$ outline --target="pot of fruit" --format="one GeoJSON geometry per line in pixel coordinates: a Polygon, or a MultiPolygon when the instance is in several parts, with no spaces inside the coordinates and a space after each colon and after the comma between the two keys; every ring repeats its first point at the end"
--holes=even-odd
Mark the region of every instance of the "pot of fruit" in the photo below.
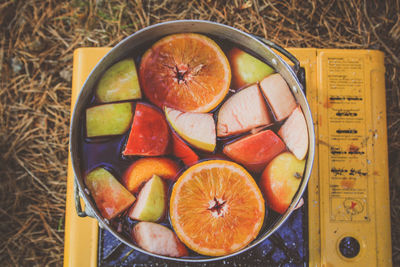
{"type": "Polygon", "coordinates": [[[208,21],[185,20],[161,23],[139,31],[120,42],[97,64],[87,79],[79,95],[73,112],[70,133],[70,148],[76,184],[77,211],[80,216],[91,216],[124,243],[141,252],[165,259],[196,262],[217,260],[236,255],[257,245],[278,229],[293,211],[301,198],[311,173],[314,155],[314,131],[311,113],[296,72],[300,69],[297,60],[286,51],[272,43],[228,26],[208,21]],[[293,68],[273,51],[277,50],[295,63],[293,68]],[[79,196],[85,201],[85,211],[80,207],[79,196]]]}

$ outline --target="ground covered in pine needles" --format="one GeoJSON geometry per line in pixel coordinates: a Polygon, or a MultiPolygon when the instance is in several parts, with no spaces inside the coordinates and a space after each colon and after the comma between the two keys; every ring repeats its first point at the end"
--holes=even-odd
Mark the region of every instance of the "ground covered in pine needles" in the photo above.
{"type": "Polygon", "coordinates": [[[378,49],[385,53],[388,132],[390,167],[393,256],[394,266],[400,266],[400,151],[400,0],[376,1],[357,0],[341,1],[294,0],[280,1],[276,0],[254,1],[195,1],[108,1],[4,0],[0,4],[0,173],[0,266],[62,266],[63,251],[64,219],[71,87],[73,49],[81,47],[113,46],[127,36],[144,27],[163,21],[181,19],[202,19],[220,22],[274,41],[283,46],[298,47],[378,49]]]}

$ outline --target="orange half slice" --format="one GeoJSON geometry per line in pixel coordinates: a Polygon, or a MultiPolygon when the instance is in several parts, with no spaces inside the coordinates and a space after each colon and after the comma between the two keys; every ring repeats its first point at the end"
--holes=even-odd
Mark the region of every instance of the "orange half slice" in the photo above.
{"type": "Polygon", "coordinates": [[[200,254],[212,256],[222,256],[238,251],[247,245],[256,238],[263,224],[265,213],[265,206],[263,197],[256,183],[250,174],[241,166],[233,162],[222,160],[211,160],[199,163],[186,170],[175,183],[170,200],[170,216],[172,225],[180,240],[192,250],[200,254]]]}
{"type": "Polygon", "coordinates": [[[231,79],[231,71],[228,59],[218,45],[212,40],[204,35],[188,33],[169,35],[156,42],[150,49],[145,52],[141,61],[139,72],[140,84],[145,95],[151,102],[162,108],[166,106],[187,112],[208,112],[217,106],[224,98],[228,92],[231,79]]]}

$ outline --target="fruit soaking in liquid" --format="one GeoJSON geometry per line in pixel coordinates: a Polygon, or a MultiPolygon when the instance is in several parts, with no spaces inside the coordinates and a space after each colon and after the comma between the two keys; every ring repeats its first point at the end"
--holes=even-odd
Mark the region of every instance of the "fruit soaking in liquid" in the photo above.
{"type": "Polygon", "coordinates": [[[192,33],[182,33],[166,36],[138,49],[106,70],[95,86],[92,99],[87,105],[82,121],[81,156],[85,184],[100,214],[107,220],[111,227],[143,250],[160,255],[174,257],[198,257],[227,255],[246,247],[265,229],[273,225],[288,208],[302,180],[308,148],[308,133],[304,114],[283,77],[267,64],[253,56],[240,46],[215,37],[192,33]]]}

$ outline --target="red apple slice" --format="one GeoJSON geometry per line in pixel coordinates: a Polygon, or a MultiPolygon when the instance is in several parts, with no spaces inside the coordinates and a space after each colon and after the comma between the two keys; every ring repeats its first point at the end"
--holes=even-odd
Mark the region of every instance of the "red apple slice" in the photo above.
{"type": "Polygon", "coordinates": [[[235,161],[242,164],[251,171],[256,172],[261,172],[270,161],[276,156],[282,152],[286,149],[285,145],[279,137],[275,133],[270,130],[266,130],[252,135],[247,136],[225,146],[222,152],[235,161]]]}
{"type": "Polygon", "coordinates": [[[135,201],[135,197],[124,187],[120,184],[116,178],[109,172],[103,168],[100,167],[93,170],[86,175],[85,179],[85,183],[89,190],[95,202],[97,207],[100,211],[103,217],[109,220],[113,218],[118,214],[129,207],[135,201]]]}
{"type": "Polygon", "coordinates": [[[214,151],[216,144],[216,140],[215,125],[213,115],[209,113],[204,113],[182,112],[173,108],[165,107],[165,111],[166,117],[168,121],[171,126],[181,138],[187,142],[191,145],[199,149],[210,152],[214,151]]]}
{"type": "Polygon", "coordinates": [[[131,130],[123,155],[157,156],[166,154],[168,148],[169,138],[169,129],[163,113],[156,108],[148,104],[139,102],[136,105],[135,113],[131,130]]]}
{"type": "Polygon", "coordinates": [[[217,136],[223,137],[248,131],[259,126],[270,124],[271,120],[267,108],[266,104],[260,91],[257,85],[253,85],[240,91],[229,98],[221,107],[218,113],[217,132],[217,136]]]}
{"type": "Polygon", "coordinates": [[[182,243],[177,237],[172,230],[162,225],[150,222],[140,222],[133,227],[132,236],[138,245],[140,247],[147,251],[160,255],[175,257],[180,257],[187,256],[188,252],[186,248],[182,243]]]}
{"type": "Polygon", "coordinates": [[[199,158],[199,156],[184,142],[173,130],[172,134],[173,148],[173,152],[175,156],[179,158],[183,161],[185,165],[190,166],[198,162],[199,158]]]}
{"type": "Polygon", "coordinates": [[[280,121],[288,117],[291,113],[296,107],[296,103],[295,99],[292,94],[287,83],[280,74],[274,74],[267,77],[260,82],[260,85],[262,92],[266,98],[274,114],[277,121],[280,121]]]}
{"type": "Polygon", "coordinates": [[[278,134],[283,140],[290,151],[295,155],[297,159],[301,160],[305,158],[308,150],[308,136],[307,125],[302,111],[299,105],[292,113],[279,130],[278,134]]]}
{"type": "Polygon", "coordinates": [[[262,174],[260,182],[260,187],[269,206],[275,211],[282,214],[286,211],[291,203],[293,198],[299,187],[302,180],[305,164],[305,160],[298,160],[291,152],[284,152],[273,159],[268,165],[262,174]]]}

